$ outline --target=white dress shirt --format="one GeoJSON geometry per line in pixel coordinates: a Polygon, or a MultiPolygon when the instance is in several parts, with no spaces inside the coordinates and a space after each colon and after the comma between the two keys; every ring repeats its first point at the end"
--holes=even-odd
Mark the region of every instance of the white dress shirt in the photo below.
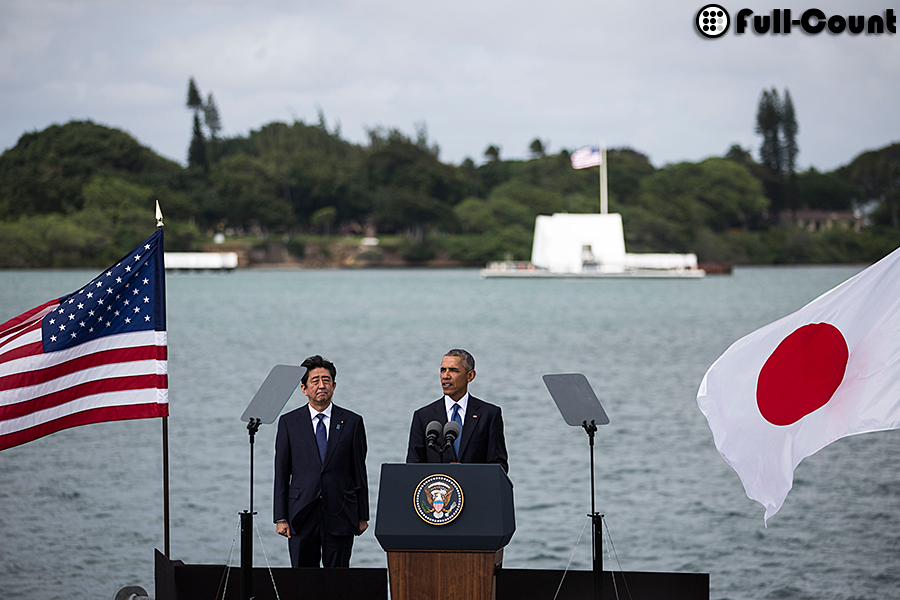
{"type": "Polygon", "coordinates": [[[322,414],[326,415],[322,418],[326,433],[326,439],[328,438],[333,404],[329,403],[328,407],[320,413],[308,403],[309,412],[311,416],[313,433],[315,435],[318,422],[317,415],[322,414]]]}
{"type": "Polygon", "coordinates": [[[458,413],[462,423],[465,423],[465,416],[470,393],[466,392],[460,400],[456,402],[446,395],[444,397],[446,414],[448,422],[452,421],[453,408],[452,408],[454,403],[459,404],[460,407],[458,413]]]}

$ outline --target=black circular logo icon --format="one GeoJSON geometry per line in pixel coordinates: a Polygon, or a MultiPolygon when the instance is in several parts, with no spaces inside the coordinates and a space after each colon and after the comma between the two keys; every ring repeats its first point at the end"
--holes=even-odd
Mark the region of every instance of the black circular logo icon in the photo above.
{"type": "Polygon", "coordinates": [[[700,9],[697,14],[696,25],[699,32],[706,37],[711,38],[717,38],[725,34],[730,25],[730,17],[725,8],[717,4],[709,4],[700,9]]]}

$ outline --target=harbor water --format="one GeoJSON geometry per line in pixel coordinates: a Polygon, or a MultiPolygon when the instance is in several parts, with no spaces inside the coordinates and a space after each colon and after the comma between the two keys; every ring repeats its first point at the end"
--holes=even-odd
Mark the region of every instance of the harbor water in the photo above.
{"type": "MultiPolygon", "coordinates": [[[[505,553],[505,567],[590,570],[590,452],[585,431],[565,424],[540,377],[547,373],[584,373],[611,420],[597,432],[595,451],[597,506],[608,528],[604,561],[606,570],[709,572],[712,599],[829,599],[900,597],[900,430],[841,439],[801,463],[783,509],[764,526],[762,506],[747,498],[737,476],[718,454],[695,399],[704,372],[736,339],[799,308],[862,269],[857,266],[736,268],[732,275],[693,280],[482,280],[476,270],[240,270],[230,274],[168,274],[169,416],[171,557],[188,563],[239,564],[238,514],[249,507],[251,448],[241,415],[273,365],[298,363],[311,354],[323,354],[338,366],[335,403],[364,415],[368,438],[368,470],[374,521],[381,463],[403,462],[412,411],[439,396],[438,368],[444,351],[460,346],[475,355],[477,376],[469,391],[503,408],[518,527],[505,553]]],[[[111,598],[118,587],[132,583],[153,591],[153,550],[164,545],[161,420],[142,420],[81,426],[0,452],[0,599],[111,598]]],[[[0,273],[0,322],[76,289],[97,275],[91,271],[4,271],[0,273]]],[[[256,437],[254,507],[259,534],[254,545],[254,565],[288,566],[287,546],[271,524],[273,449],[276,425],[263,425],[256,437]]],[[[387,562],[371,528],[355,542],[351,566],[384,567],[387,562]]],[[[300,407],[304,398],[298,390],[284,410],[300,407]]]]}

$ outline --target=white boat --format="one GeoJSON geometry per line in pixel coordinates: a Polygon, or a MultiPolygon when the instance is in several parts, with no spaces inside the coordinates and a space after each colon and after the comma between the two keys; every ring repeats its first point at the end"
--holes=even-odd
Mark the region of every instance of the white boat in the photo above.
{"type": "Polygon", "coordinates": [[[231,271],[238,267],[238,255],[234,252],[164,252],[165,269],[170,270],[193,271],[231,271]]]}

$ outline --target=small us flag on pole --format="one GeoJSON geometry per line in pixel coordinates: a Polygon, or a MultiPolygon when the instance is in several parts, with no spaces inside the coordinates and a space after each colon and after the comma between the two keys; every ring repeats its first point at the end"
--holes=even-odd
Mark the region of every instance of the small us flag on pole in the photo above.
{"type": "Polygon", "coordinates": [[[168,416],[167,352],[163,229],[159,228],[154,234],[115,265],[75,292],[48,302],[0,325],[0,450],[19,445],[70,427],[99,422],[168,416]]]}
{"type": "Polygon", "coordinates": [[[602,161],[602,155],[599,147],[595,146],[593,147],[585,147],[578,150],[571,154],[571,162],[574,169],[582,169],[601,165],[602,161]]]}

